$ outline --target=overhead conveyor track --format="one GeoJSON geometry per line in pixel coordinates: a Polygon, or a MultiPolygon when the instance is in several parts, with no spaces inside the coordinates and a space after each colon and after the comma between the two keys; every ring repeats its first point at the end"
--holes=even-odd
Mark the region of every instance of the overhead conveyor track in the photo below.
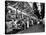
{"type": "MultiPolygon", "coordinates": [[[[38,22],[38,17],[34,14],[29,14],[25,12],[21,12],[21,11],[17,9],[17,12],[25,15],[30,17],[31,18],[36,19],[38,22]]],[[[8,6],[8,8],[12,9],[10,10],[15,10],[16,13],[16,8],[11,7],[13,6],[8,6]]]]}

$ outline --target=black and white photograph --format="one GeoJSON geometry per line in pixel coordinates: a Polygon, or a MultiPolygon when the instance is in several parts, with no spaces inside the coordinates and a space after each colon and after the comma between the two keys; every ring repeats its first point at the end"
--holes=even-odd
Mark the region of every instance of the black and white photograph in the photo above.
{"type": "Polygon", "coordinates": [[[24,1],[26,2],[22,1],[5,1],[5,34],[19,34],[32,33],[36,33],[45,32],[45,3],[39,2],[33,2],[29,1],[31,2],[24,1]]]}

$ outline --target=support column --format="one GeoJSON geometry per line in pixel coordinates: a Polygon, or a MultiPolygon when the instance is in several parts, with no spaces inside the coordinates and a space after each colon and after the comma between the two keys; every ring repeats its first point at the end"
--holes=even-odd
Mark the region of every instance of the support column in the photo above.
{"type": "Polygon", "coordinates": [[[27,28],[29,28],[29,21],[27,21],[27,28]]]}
{"type": "Polygon", "coordinates": [[[27,28],[29,28],[29,18],[27,18],[27,28]]]}

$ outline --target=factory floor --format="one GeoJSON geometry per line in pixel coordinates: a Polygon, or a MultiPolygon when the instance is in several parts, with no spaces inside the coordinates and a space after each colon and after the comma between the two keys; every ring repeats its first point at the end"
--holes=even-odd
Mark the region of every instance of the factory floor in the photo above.
{"type": "Polygon", "coordinates": [[[19,32],[18,33],[18,34],[22,33],[20,34],[27,33],[35,33],[44,32],[45,30],[45,25],[41,24],[37,25],[29,26],[31,27],[27,29],[19,32]]]}

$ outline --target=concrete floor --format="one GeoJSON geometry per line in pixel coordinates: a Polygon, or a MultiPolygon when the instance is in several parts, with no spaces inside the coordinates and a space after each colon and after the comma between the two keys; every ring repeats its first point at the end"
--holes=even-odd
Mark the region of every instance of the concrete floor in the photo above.
{"type": "Polygon", "coordinates": [[[45,26],[43,24],[39,24],[39,25],[30,26],[30,28],[29,29],[18,32],[18,34],[21,33],[35,33],[44,32],[45,30],[45,26]]]}

